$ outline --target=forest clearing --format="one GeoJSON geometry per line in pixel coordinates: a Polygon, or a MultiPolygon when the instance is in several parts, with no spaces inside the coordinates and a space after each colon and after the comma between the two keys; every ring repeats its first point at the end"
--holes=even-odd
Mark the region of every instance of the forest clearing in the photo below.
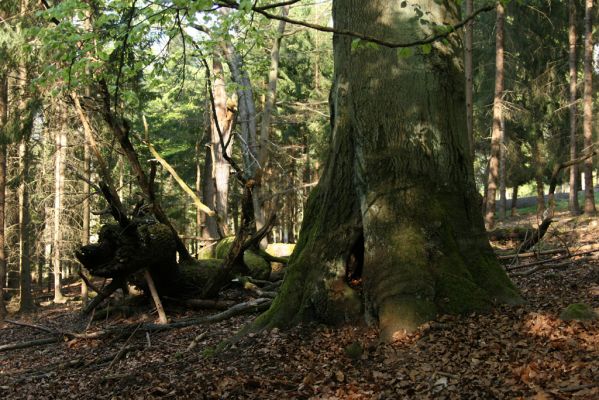
{"type": "Polygon", "coordinates": [[[594,0],[316,0],[1,0],[0,9],[0,397],[11,398],[404,399],[599,399],[599,316],[598,119],[593,115],[598,103],[599,47],[595,40],[599,10],[594,0]]]}

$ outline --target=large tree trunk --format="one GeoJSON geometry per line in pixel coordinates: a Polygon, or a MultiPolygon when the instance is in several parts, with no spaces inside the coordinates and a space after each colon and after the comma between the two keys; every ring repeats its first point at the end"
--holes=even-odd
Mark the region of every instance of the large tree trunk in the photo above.
{"type": "Polygon", "coordinates": [[[496,30],[496,62],[495,89],[493,109],[493,115],[491,145],[491,152],[489,164],[489,169],[485,217],[485,223],[488,229],[492,229],[495,223],[496,199],[497,183],[498,185],[500,151],[502,138],[501,121],[503,117],[503,91],[504,69],[504,7],[502,3],[498,1],[497,5],[496,30]]]}
{"type": "MultiPolygon", "coordinates": [[[[5,214],[6,174],[7,170],[6,157],[6,142],[5,135],[0,135],[0,322],[6,314],[6,310],[4,302],[4,290],[6,283],[7,266],[5,248],[5,214]]],[[[6,75],[0,75],[0,133],[5,133],[4,129],[7,123],[8,111],[8,80],[6,75]]]]}
{"type": "MultiPolygon", "coordinates": [[[[593,94],[592,82],[593,46],[593,39],[592,34],[593,24],[592,20],[593,14],[593,0],[586,0],[585,5],[585,19],[584,23],[585,27],[584,62],[584,89],[583,102],[584,116],[583,121],[584,143],[584,147],[588,152],[593,144],[592,118],[593,108],[592,98],[593,94]]],[[[596,215],[596,210],[594,196],[593,175],[592,177],[593,167],[593,157],[589,157],[584,163],[585,189],[585,197],[584,212],[588,215],[596,215]]]]}
{"type": "MultiPolygon", "coordinates": [[[[461,65],[462,51],[457,34],[451,34],[447,43],[435,42],[431,54],[417,53],[408,58],[398,58],[396,50],[385,48],[352,48],[351,37],[335,35],[334,42],[333,128],[331,148],[323,177],[309,198],[299,240],[291,259],[281,291],[270,310],[257,320],[256,327],[283,326],[306,319],[317,319],[330,323],[354,320],[363,317],[380,325],[382,338],[391,339],[398,331],[411,330],[440,313],[461,313],[487,309],[497,302],[518,302],[520,297],[498,264],[487,240],[475,187],[465,120],[464,75],[461,65]]],[[[335,27],[395,41],[409,41],[432,34],[430,26],[457,22],[459,11],[453,3],[416,0],[432,23],[424,25],[419,22],[413,7],[401,7],[400,2],[345,0],[334,0],[333,7],[335,27]]]]}
{"type": "MultiPolygon", "coordinates": [[[[577,69],[576,46],[576,0],[569,0],[569,56],[570,100],[569,112],[570,118],[570,160],[574,160],[577,155],[577,88],[577,69]]],[[[572,215],[576,215],[580,214],[580,207],[578,201],[578,187],[577,182],[578,166],[575,164],[570,167],[569,186],[569,210],[572,215]]]]}

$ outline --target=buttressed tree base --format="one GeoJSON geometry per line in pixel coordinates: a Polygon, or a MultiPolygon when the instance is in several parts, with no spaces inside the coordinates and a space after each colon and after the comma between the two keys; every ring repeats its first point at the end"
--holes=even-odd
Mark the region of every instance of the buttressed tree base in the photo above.
{"type": "MultiPolygon", "coordinates": [[[[406,51],[368,45],[338,34],[334,38],[335,71],[332,92],[332,130],[328,160],[321,180],[309,199],[299,240],[280,293],[269,310],[256,321],[254,328],[286,326],[302,321],[315,319],[330,323],[365,321],[380,325],[382,339],[391,341],[397,333],[412,330],[441,313],[462,313],[487,310],[497,303],[521,303],[521,297],[498,264],[485,234],[478,195],[475,189],[472,162],[467,137],[461,38],[456,33],[441,41],[406,51]]],[[[412,1],[407,6],[398,1],[334,0],[333,7],[335,28],[344,29],[395,42],[407,42],[434,34],[434,27],[459,22],[459,11],[454,2],[412,1]]]]}

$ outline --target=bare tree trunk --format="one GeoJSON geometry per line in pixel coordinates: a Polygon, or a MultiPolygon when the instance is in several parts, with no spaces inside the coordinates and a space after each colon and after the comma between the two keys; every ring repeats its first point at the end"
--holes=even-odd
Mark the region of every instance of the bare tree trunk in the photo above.
{"type": "Polygon", "coordinates": [[[496,195],[499,171],[499,163],[501,143],[501,123],[503,111],[503,107],[502,103],[503,99],[504,61],[504,17],[505,11],[502,2],[497,2],[496,33],[496,62],[495,89],[493,111],[493,118],[491,144],[491,153],[489,165],[488,185],[487,194],[486,205],[485,224],[487,229],[492,229],[495,223],[496,195]]]}
{"type": "MultiPolygon", "coordinates": [[[[473,56],[472,52],[473,48],[473,20],[471,20],[466,24],[465,39],[465,61],[464,65],[466,81],[466,89],[465,93],[466,99],[467,125],[468,137],[471,156],[474,160],[474,145],[473,122],[473,56]]],[[[466,0],[466,15],[470,15],[474,12],[473,5],[473,0],[466,0]]]]}
{"type": "Polygon", "coordinates": [[[515,184],[517,185],[514,185],[513,190],[511,204],[511,215],[512,217],[516,216],[517,212],[517,208],[518,192],[519,185],[515,184]]]}
{"type": "MultiPolygon", "coordinates": [[[[90,230],[90,186],[88,182],[91,178],[90,163],[91,165],[89,144],[86,137],[84,137],[83,152],[83,172],[86,179],[83,182],[82,225],[82,235],[81,240],[83,246],[89,244],[90,230]]],[[[88,300],[88,288],[86,282],[82,278],[81,283],[81,294],[83,305],[85,306],[88,300]]],[[[80,271],[85,274],[85,271],[80,271]]]]}
{"type": "Polygon", "coordinates": [[[66,124],[64,110],[61,116],[62,120],[55,134],[55,141],[56,145],[55,156],[55,179],[53,231],[53,257],[52,257],[54,276],[54,303],[63,303],[65,299],[62,293],[61,280],[62,276],[61,267],[62,237],[62,229],[61,225],[63,204],[64,184],[66,139],[66,124]]]}
{"type": "MultiPolygon", "coordinates": [[[[0,137],[0,321],[4,319],[6,312],[4,301],[4,289],[6,285],[6,280],[7,268],[5,246],[5,207],[6,203],[5,199],[6,187],[6,145],[4,137],[0,137]]],[[[6,126],[8,113],[8,80],[4,74],[0,78],[0,131],[6,126]]]]}
{"type": "MultiPolygon", "coordinates": [[[[226,234],[228,223],[228,198],[230,167],[224,156],[217,127],[213,117],[211,119],[211,146],[207,149],[206,160],[206,166],[204,175],[205,187],[205,193],[204,203],[218,214],[222,231],[226,234]],[[214,201],[209,200],[213,195],[214,201]]],[[[232,152],[232,132],[235,106],[232,102],[228,103],[222,63],[219,55],[214,55],[213,62],[213,71],[214,81],[212,86],[218,124],[223,135],[222,141],[229,146],[225,149],[230,156],[232,152]]],[[[219,222],[216,217],[206,217],[207,229],[212,239],[220,237],[219,222]]]]}
{"type": "Polygon", "coordinates": [[[30,218],[28,185],[29,177],[29,148],[28,144],[29,136],[27,133],[21,140],[19,146],[19,170],[20,180],[18,193],[19,209],[19,254],[20,276],[20,312],[27,312],[32,311],[34,307],[31,291],[31,286],[30,233],[30,218]]]}
{"type": "MultiPolygon", "coordinates": [[[[275,105],[279,67],[280,51],[281,43],[286,26],[286,21],[280,21],[278,27],[273,45],[271,49],[270,60],[270,66],[267,89],[265,99],[264,108],[262,114],[258,158],[258,162],[260,169],[259,177],[257,176],[259,184],[258,190],[254,190],[253,196],[254,204],[254,212],[256,220],[256,229],[258,230],[262,228],[265,222],[265,208],[263,191],[261,187],[264,181],[264,174],[266,170],[266,165],[268,161],[268,145],[270,134],[272,113],[275,105]]],[[[280,16],[287,17],[289,10],[289,6],[285,6],[281,8],[280,16]]],[[[268,245],[268,239],[266,235],[259,245],[264,248],[268,245]]]]}
{"type": "MultiPolygon", "coordinates": [[[[200,160],[201,144],[199,139],[197,139],[195,147],[196,166],[195,187],[196,195],[201,198],[202,185],[201,176],[201,164],[200,160]]],[[[202,232],[202,212],[199,206],[196,206],[195,232],[196,240],[195,239],[196,246],[196,254],[201,247],[201,240],[200,240],[202,232]]]]}
{"type": "MultiPolygon", "coordinates": [[[[30,217],[28,185],[29,181],[29,142],[33,117],[33,111],[29,109],[27,87],[29,80],[27,66],[23,60],[19,66],[19,76],[21,88],[19,95],[19,109],[21,113],[20,129],[19,158],[19,177],[18,200],[19,234],[19,256],[20,278],[20,308],[21,312],[29,312],[34,309],[34,305],[31,290],[31,259],[30,242],[31,238],[30,225],[30,217]]],[[[21,17],[24,17],[29,8],[29,4],[28,0],[21,0],[20,9],[21,17]]]]}
{"type": "MultiPolygon", "coordinates": [[[[570,160],[577,158],[577,106],[577,69],[576,46],[576,0],[569,0],[569,61],[570,95],[570,104],[569,108],[570,118],[570,160]]],[[[578,186],[577,182],[578,164],[570,166],[569,186],[569,210],[572,215],[576,215],[580,214],[580,207],[578,201],[578,186]]]]}
{"type": "Polygon", "coordinates": [[[500,153],[499,166],[499,190],[500,194],[499,209],[499,219],[503,221],[506,217],[507,202],[506,199],[506,149],[505,126],[505,119],[502,118],[501,123],[500,153]]]}
{"type": "MultiPolygon", "coordinates": [[[[592,34],[593,24],[592,17],[594,12],[593,7],[593,0],[586,0],[585,5],[585,19],[584,23],[585,27],[584,62],[584,93],[583,97],[584,117],[583,121],[584,147],[588,151],[593,144],[592,119],[593,115],[592,104],[593,91],[592,84],[593,42],[592,34]]],[[[588,215],[596,215],[596,210],[594,196],[594,190],[592,173],[593,171],[593,156],[586,160],[584,165],[585,181],[585,199],[584,212],[588,215]]]]}

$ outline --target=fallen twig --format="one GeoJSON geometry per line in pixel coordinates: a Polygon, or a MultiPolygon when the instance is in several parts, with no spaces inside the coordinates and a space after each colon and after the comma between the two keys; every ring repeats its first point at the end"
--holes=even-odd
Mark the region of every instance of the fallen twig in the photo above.
{"type": "Polygon", "coordinates": [[[599,252],[599,248],[590,250],[571,254],[556,257],[529,263],[517,265],[507,269],[512,272],[513,270],[526,268],[538,265],[541,265],[570,258],[586,255],[596,252],[599,252]]]}
{"type": "Polygon", "coordinates": [[[520,258],[525,258],[534,257],[540,255],[548,255],[562,253],[569,251],[565,248],[557,248],[559,249],[554,249],[537,252],[517,253],[503,255],[499,255],[497,259],[504,260],[509,260],[515,257],[520,258]]]}
{"type": "Polygon", "coordinates": [[[565,269],[574,263],[571,261],[564,261],[566,262],[551,264],[546,264],[538,265],[530,270],[517,272],[512,273],[512,276],[528,276],[540,271],[554,269],[565,269]]]}
{"type": "Polygon", "coordinates": [[[0,346],[0,352],[5,351],[20,349],[49,344],[54,343],[61,341],[61,337],[55,337],[49,338],[40,339],[24,342],[15,343],[3,345],[0,346]]]}

